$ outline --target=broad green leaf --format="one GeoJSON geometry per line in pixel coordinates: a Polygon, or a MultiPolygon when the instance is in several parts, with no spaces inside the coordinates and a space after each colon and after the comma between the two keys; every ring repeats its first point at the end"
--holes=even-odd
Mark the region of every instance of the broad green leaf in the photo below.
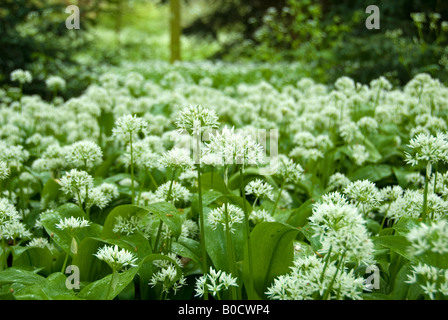
{"type": "Polygon", "coordinates": [[[392,176],[393,172],[391,165],[379,164],[373,164],[371,165],[367,165],[360,168],[353,172],[349,177],[352,181],[361,180],[367,179],[373,182],[376,182],[388,177],[392,176]]]}
{"type": "MultiPolygon", "coordinates": [[[[204,208],[204,218],[205,240],[205,244],[207,253],[210,258],[215,269],[230,272],[229,260],[228,255],[225,232],[222,226],[218,225],[216,229],[212,229],[207,218],[210,208],[204,208]]],[[[235,260],[238,261],[243,260],[244,254],[244,227],[242,223],[238,223],[233,226],[235,230],[230,236],[235,254],[235,260]]]]}
{"type": "Polygon", "coordinates": [[[148,209],[133,205],[121,205],[114,208],[108,215],[104,223],[102,232],[101,237],[105,239],[115,239],[120,238],[121,234],[113,231],[118,217],[120,216],[125,219],[129,219],[133,216],[140,217],[140,218],[148,214],[148,209]]]}
{"type": "Polygon", "coordinates": [[[108,241],[97,238],[93,238],[89,237],[84,239],[79,243],[78,248],[78,254],[73,257],[71,264],[75,265],[79,268],[80,276],[80,281],[85,281],[89,282],[97,280],[107,275],[111,270],[109,266],[105,262],[98,259],[98,258],[93,255],[97,253],[98,249],[110,243],[108,241]]]}
{"type": "Polygon", "coordinates": [[[110,274],[99,280],[91,283],[81,290],[78,296],[83,299],[94,300],[108,300],[113,299],[128,286],[143,265],[157,260],[165,260],[171,262],[176,266],[177,274],[173,282],[177,281],[182,276],[182,271],[174,260],[164,255],[158,254],[151,254],[141,261],[137,266],[123,272],[119,273],[110,274]]]}
{"type": "Polygon", "coordinates": [[[52,273],[53,260],[53,256],[48,248],[29,247],[13,246],[12,248],[11,246],[13,259],[12,266],[16,267],[20,267],[27,266],[41,268],[40,274],[47,276],[52,273]]]}
{"type": "Polygon", "coordinates": [[[74,300],[78,299],[75,294],[73,290],[67,288],[66,283],[67,277],[63,274],[59,272],[52,274],[47,278],[43,281],[24,287],[17,291],[14,295],[16,299],[21,300],[74,300]]]}
{"type": "Polygon", "coordinates": [[[392,228],[396,231],[398,235],[406,236],[409,232],[412,229],[418,227],[421,223],[418,218],[405,217],[401,217],[398,222],[394,224],[392,228]]]}
{"type": "Polygon", "coordinates": [[[47,207],[48,203],[52,202],[50,201],[55,201],[61,193],[62,191],[60,190],[61,186],[52,178],[50,178],[45,184],[42,191],[41,196],[41,200],[43,203],[44,207],[47,207]]]}
{"type": "MultiPolygon", "coordinates": [[[[47,233],[53,236],[53,240],[66,252],[72,255],[71,249],[72,243],[72,238],[67,231],[58,229],[56,226],[62,218],[68,218],[72,216],[76,218],[86,218],[84,213],[77,205],[70,203],[62,205],[53,211],[45,212],[41,214],[41,221],[47,233]]],[[[93,223],[88,227],[80,229],[76,236],[78,242],[87,237],[96,237],[100,235],[102,230],[102,226],[93,223]]]]}
{"type": "Polygon", "coordinates": [[[0,271],[0,285],[14,283],[18,283],[26,285],[34,284],[35,283],[39,283],[45,280],[45,278],[35,273],[40,270],[31,271],[16,267],[10,267],[10,268],[0,271]]]}
{"type": "Polygon", "coordinates": [[[177,210],[175,206],[169,203],[165,202],[160,202],[154,203],[146,207],[155,219],[157,218],[163,221],[169,227],[172,232],[172,234],[176,239],[180,236],[182,229],[182,225],[185,220],[185,216],[181,211],[177,210]]]}
{"type": "MultiPolygon", "coordinates": [[[[209,205],[223,196],[221,192],[213,190],[207,190],[203,192],[202,197],[202,204],[203,208],[209,205]]],[[[191,208],[195,215],[199,215],[199,209],[198,198],[199,200],[198,194],[194,194],[193,196],[191,208]]]]}
{"type": "MultiPolygon", "coordinates": [[[[409,295],[414,295],[416,292],[414,287],[419,285],[411,284],[407,284],[406,281],[408,281],[408,275],[412,274],[411,273],[412,267],[411,263],[407,263],[401,267],[396,276],[393,284],[393,289],[390,295],[393,299],[398,300],[406,300],[409,295]]],[[[415,296],[412,298],[414,299],[417,297],[415,296]]],[[[418,291],[417,295],[420,293],[418,291]]]]}
{"type": "Polygon", "coordinates": [[[221,175],[215,172],[205,172],[207,173],[203,173],[201,177],[202,187],[203,190],[215,190],[220,192],[224,194],[226,193],[227,188],[221,175]]]}
{"type": "Polygon", "coordinates": [[[308,219],[312,214],[312,209],[313,205],[316,201],[312,199],[309,199],[298,208],[292,211],[290,216],[287,220],[287,224],[288,224],[295,227],[302,227],[308,223],[308,219]]]}
{"type": "Polygon", "coordinates": [[[404,236],[396,235],[383,235],[385,236],[374,237],[372,240],[376,246],[389,248],[403,257],[411,261],[415,260],[413,256],[408,253],[409,242],[404,236]]]}
{"type": "MultiPolygon", "coordinates": [[[[287,225],[276,222],[263,222],[255,226],[251,233],[252,251],[252,259],[254,288],[254,292],[248,292],[248,299],[260,299],[265,298],[264,294],[267,288],[273,281],[276,277],[290,272],[289,268],[292,264],[294,253],[293,246],[293,242],[299,231],[287,225]]],[[[243,281],[248,288],[249,271],[248,256],[249,253],[246,246],[243,268],[243,281]]]]}

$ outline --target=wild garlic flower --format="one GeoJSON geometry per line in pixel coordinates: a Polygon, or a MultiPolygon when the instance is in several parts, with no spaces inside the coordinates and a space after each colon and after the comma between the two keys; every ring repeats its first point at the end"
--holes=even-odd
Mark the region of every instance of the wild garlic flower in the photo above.
{"type": "Polygon", "coordinates": [[[287,183],[295,183],[302,179],[304,176],[304,170],[300,164],[296,163],[293,162],[293,160],[283,155],[282,155],[280,156],[279,157],[279,166],[277,171],[277,175],[287,183]]]}
{"type": "Polygon", "coordinates": [[[135,267],[137,259],[134,254],[125,249],[118,250],[120,249],[117,245],[113,246],[109,246],[105,245],[104,247],[98,249],[97,253],[94,254],[97,258],[106,262],[110,266],[113,271],[119,271],[127,267],[135,267]]]}
{"type": "Polygon", "coordinates": [[[210,136],[210,141],[204,148],[204,155],[210,154],[214,154],[218,156],[219,161],[216,165],[240,164],[244,166],[251,165],[256,165],[265,162],[265,155],[263,147],[259,144],[249,135],[244,135],[240,132],[235,132],[234,128],[225,127],[221,132],[211,133],[210,136]]]}
{"type": "Polygon", "coordinates": [[[175,181],[171,185],[171,181],[167,181],[167,182],[159,186],[154,193],[156,197],[164,201],[173,203],[173,204],[177,203],[181,201],[185,203],[189,202],[191,195],[190,191],[179,183],[175,181]],[[170,186],[172,187],[170,191],[170,186]]]}
{"type": "Polygon", "coordinates": [[[82,218],[78,217],[76,218],[72,216],[71,217],[62,219],[55,225],[57,229],[63,230],[67,230],[71,233],[72,233],[78,229],[80,229],[88,227],[91,225],[91,222],[82,218]]]}
{"type": "Polygon", "coordinates": [[[116,120],[115,125],[112,131],[114,137],[120,140],[129,141],[131,137],[136,137],[139,132],[147,133],[147,126],[148,128],[147,122],[140,118],[134,115],[124,115],[116,120]]]}
{"type": "MultiPolygon", "coordinates": [[[[133,157],[134,165],[141,169],[145,169],[149,170],[155,168],[160,169],[160,164],[159,162],[160,158],[160,154],[164,152],[165,149],[161,140],[159,137],[151,136],[146,136],[144,139],[133,141],[133,157]]],[[[131,150],[130,145],[127,145],[125,153],[119,159],[125,166],[130,167],[131,165],[131,150]]]]}
{"type": "Polygon", "coordinates": [[[68,148],[66,158],[69,163],[78,168],[82,168],[87,170],[91,169],[95,166],[101,164],[103,155],[101,148],[95,143],[91,141],[80,141],[75,143],[74,143],[68,148]]]}
{"type": "Polygon", "coordinates": [[[4,239],[10,240],[14,240],[18,238],[23,239],[27,239],[31,237],[32,235],[30,231],[26,228],[25,224],[17,220],[11,220],[5,222],[0,225],[0,236],[1,234],[4,239]]]}
{"type": "Polygon", "coordinates": [[[249,218],[254,224],[257,224],[263,222],[271,222],[275,221],[275,220],[267,210],[263,209],[258,209],[260,210],[253,210],[250,215],[249,218]]]}
{"type": "Polygon", "coordinates": [[[159,282],[162,286],[162,292],[169,293],[172,289],[175,295],[186,283],[186,279],[183,275],[176,281],[177,272],[176,268],[172,265],[168,265],[167,267],[163,268],[157,272],[153,274],[148,284],[154,288],[159,282]]]}
{"type": "Polygon", "coordinates": [[[232,274],[228,274],[221,270],[217,271],[210,266],[209,272],[207,274],[200,277],[196,280],[195,289],[196,294],[194,295],[197,297],[202,297],[206,289],[215,297],[218,296],[221,291],[228,290],[231,286],[238,287],[237,278],[232,276],[232,274]]]}
{"type": "Polygon", "coordinates": [[[269,184],[260,179],[256,179],[249,182],[245,187],[245,191],[246,195],[253,195],[257,198],[260,198],[265,197],[271,200],[274,200],[273,187],[269,184]]]}
{"type": "Polygon", "coordinates": [[[0,180],[5,180],[9,177],[10,173],[10,171],[9,167],[6,162],[0,160],[0,180]]]}
{"type": "Polygon", "coordinates": [[[153,203],[161,202],[165,201],[164,199],[157,196],[156,196],[154,192],[150,191],[145,191],[147,192],[142,192],[140,196],[140,198],[139,200],[137,195],[136,198],[136,202],[139,206],[143,206],[144,207],[149,205],[153,203]]]}
{"type": "Polygon", "coordinates": [[[214,111],[204,107],[201,105],[191,105],[183,109],[180,113],[175,123],[180,133],[186,131],[191,135],[200,134],[206,129],[218,128],[219,124],[218,117],[214,111]]]}
{"type": "Polygon", "coordinates": [[[328,295],[329,300],[339,299],[340,300],[346,299],[361,300],[364,287],[364,278],[355,276],[353,270],[347,271],[344,267],[338,274],[336,265],[332,263],[325,265],[323,259],[319,259],[314,255],[310,256],[300,257],[294,260],[294,264],[291,268],[291,272],[285,275],[282,275],[275,278],[273,284],[267,289],[266,294],[271,300],[310,300],[314,299],[316,294],[323,298],[332,283],[331,290],[328,295]],[[336,277],[333,282],[335,274],[336,277]]]}
{"type": "Polygon", "coordinates": [[[365,215],[373,209],[378,207],[382,201],[382,197],[380,193],[375,184],[367,180],[360,180],[353,182],[346,186],[343,191],[344,193],[352,203],[362,210],[362,213],[365,215]]]}
{"type": "Polygon", "coordinates": [[[48,146],[44,152],[42,153],[41,157],[35,160],[32,165],[33,170],[35,170],[39,172],[43,172],[48,171],[52,172],[64,169],[67,167],[67,162],[66,157],[69,146],[65,146],[63,147],[58,144],[60,143],[55,143],[48,146]]]}
{"type": "Polygon", "coordinates": [[[16,81],[20,83],[21,84],[28,83],[32,82],[32,76],[30,72],[25,70],[19,69],[15,69],[10,75],[11,82],[12,81],[16,81]]]}
{"type": "Polygon", "coordinates": [[[103,182],[102,184],[97,187],[96,188],[102,192],[107,199],[109,201],[110,201],[119,197],[119,193],[118,188],[115,184],[103,182]]]}
{"type": "Polygon", "coordinates": [[[86,172],[75,169],[73,169],[67,173],[60,180],[61,189],[65,194],[70,195],[78,195],[81,191],[85,191],[85,188],[93,188],[93,177],[86,172]]]}
{"type": "Polygon", "coordinates": [[[54,91],[61,91],[65,90],[66,86],[66,81],[62,78],[58,76],[50,76],[46,79],[45,83],[49,90],[54,91]]]}
{"type": "Polygon", "coordinates": [[[343,139],[345,143],[350,144],[355,141],[360,140],[362,140],[363,136],[357,124],[353,122],[349,122],[340,126],[339,129],[341,138],[343,139]]]}
{"type": "Polygon", "coordinates": [[[409,253],[418,259],[421,257],[427,261],[431,261],[433,265],[437,265],[448,269],[448,265],[445,259],[448,253],[448,223],[445,219],[437,222],[433,222],[430,224],[421,223],[416,227],[410,230],[406,237],[411,244],[408,249],[409,253]]]}
{"type": "Polygon", "coordinates": [[[425,294],[432,300],[439,299],[437,300],[443,299],[443,296],[448,298],[448,269],[442,269],[429,265],[420,263],[417,265],[412,267],[412,274],[408,274],[408,280],[404,282],[411,284],[418,284],[425,294]]]}
{"type": "Polygon", "coordinates": [[[444,133],[438,133],[435,137],[427,134],[420,134],[414,138],[410,140],[409,146],[412,150],[412,154],[405,152],[406,158],[406,162],[413,166],[417,165],[421,162],[432,164],[434,164],[440,161],[448,162],[448,135],[444,133]]]}
{"type": "Polygon", "coordinates": [[[86,189],[81,189],[79,195],[81,197],[75,197],[76,202],[80,201],[82,202],[77,205],[85,204],[85,208],[88,209],[94,207],[92,206],[96,206],[101,209],[105,208],[109,203],[111,199],[108,195],[104,193],[100,187],[94,187],[92,188],[88,188],[87,193],[86,195],[86,189]]]}
{"type": "Polygon", "coordinates": [[[120,215],[116,217],[116,221],[114,225],[113,230],[114,233],[125,234],[128,236],[135,233],[140,230],[139,223],[140,225],[140,219],[136,216],[132,216],[128,218],[124,218],[124,217],[120,215]]]}
{"type": "Polygon", "coordinates": [[[345,188],[347,185],[351,183],[351,180],[348,178],[342,173],[336,172],[336,173],[329,177],[328,185],[328,189],[329,191],[337,189],[345,188]]]}
{"type": "Polygon", "coordinates": [[[379,191],[383,200],[386,201],[394,201],[401,197],[403,194],[404,190],[398,185],[393,185],[395,186],[388,186],[381,189],[379,191]]]}
{"type": "Polygon", "coordinates": [[[31,232],[27,230],[25,225],[19,220],[23,219],[13,204],[10,203],[8,199],[2,198],[0,200],[0,237],[5,239],[12,240],[19,238],[29,238],[32,236],[31,232]]]}
{"type": "Polygon", "coordinates": [[[358,166],[362,166],[368,159],[370,155],[369,152],[366,151],[366,147],[364,145],[358,144],[356,144],[352,146],[349,146],[349,151],[351,152],[353,160],[354,160],[356,165],[358,166]]]}
{"type": "Polygon", "coordinates": [[[194,220],[188,219],[184,221],[181,228],[181,236],[188,238],[195,239],[198,237],[199,233],[199,227],[197,223],[194,220]]]}
{"type": "MultiPolygon", "coordinates": [[[[392,202],[387,212],[387,217],[391,219],[398,220],[402,217],[408,217],[419,218],[422,211],[423,197],[423,193],[419,190],[405,190],[403,195],[392,202]]],[[[431,219],[437,221],[445,217],[448,210],[448,202],[433,193],[429,193],[427,200],[427,216],[431,219]]]]}
{"type": "Polygon", "coordinates": [[[358,211],[357,208],[350,204],[324,202],[313,205],[313,214],[309,219],[309,225],[315,231],[314,236],[320,239],[322,246],[319,252],[325,254],[330,252],[331,256],[336,258],[343,255],[346,261],[353,261],[360,264],[371,265],[374,261],[373,257],[374,253],[373,243],[370,238],[366,226],[366,222],[358,211]]]}
{"type": "Polygon", "coordinates": [[[190,151],[186,149],[182,148],[176,148],[176,147],[164,153],[161,157],[159,161],[161,167],[168,168],[179,168],[185,170],[193,167],[194,163],[190,155],[190,151]]]}
{"type": "Polygon", "coordinates": [[[28,159],[29,159],[30,155],[29,151],[25,149],[22,145],[8,145],[5,141],[0,140],[0,160],[6,162],[11,167],[21,168],[28,159]]]}
{"type": "Polygon", "coordinates": [[[34,238],[29,241],[26,246],[28,247],[43,248],[48,248],[50,251],[51,252],[57,251],[56,247],[52,244],[50,244],[48,240],[46,238],[40,237],[36,237],[38,238],[34,238]]]}
{"type": "MultiPolygon", "coordinates": [[[[225,231],[227,227],[226,220],[226,204],[223,204],[222,206],[214,209],[209,212],[208,217],[208,221],[211,226],[214,231],[220,223],[225,231]]],[[[244,218],[244,211],[235,205],[231,204],[227,204],[228,225],[229,229],[232,234],[236,229],[232,226],[237,223],[242,223],[244,218]]]]}

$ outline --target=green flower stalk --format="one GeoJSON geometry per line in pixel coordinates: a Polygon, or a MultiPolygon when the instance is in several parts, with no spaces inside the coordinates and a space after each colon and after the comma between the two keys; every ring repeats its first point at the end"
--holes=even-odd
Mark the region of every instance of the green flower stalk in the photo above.
{"type": "Polygon", "coordinates": [[[130,267],[135,267],[137,259],[134,254],[124,249],[119,250],[118,246],[116,244],[114,247],[106,245],[98,250],[96,254],[94,254],[97,258],[105,262],[111,267],[112,271],[111,281],[110,281],[106,295],[106,301],[115,298],[111,294],[111,290],[114,290],[118,282],[118,273],[125,268],[130,267]]]}
{"type": "MultiPolygon", "coordinates": [[[[70,252],[75,256],[78,252],[78,241],[76,238],[78,232],[83,228],[89,227],[91,224],[89,221],[82,218],[76,218],[72,216],[72,217],[61,219],[59,223],[55,227],[61,230],[64,230],[70,235],[71,239],[70,252]]],[[[61,272],[64,274],[68,259],[69,252],[67,252],[62,268],[61,272]]]]}
{"type": "MultiPolygon", "coordinates": [[[[198,191],[199,213],[200,234],[202,262],[202,270],[205,276],[208,270],[207,263],[207,257],[205,245],[205,232],[202,193],[201,168],[201,153],[202,135],[205,130],[210,129],[217,128],[219,123],[215,112],[200,105],[193,105],[183,109],[180,113],[176,122],[176,125],[180,133],[186,132],[193,136],[194,140],[194,153],[195,151],[194,159],[198,177],[198,191]]],[[[203,296],[206,301],[208,298],[208,294],[206,289],[203,296]]]]}
{"type": "Polygon", "coordinates": [[[448,162],[448,135],[444,133],[439,133],[435,136],[421,133],[414,138],[412,138],[408,146],[413,150],[411,154],[406,152],[406,162],[413,166],[423,163],[426,165],[425,184],[424,189],[423,203],[421,217],[424,223],[427,220],[427,203],[429,187],[429,182],[432,170],[432,166],[440,162],[448,162]]]}
{"type": "Polygon", "coordinates": [[[131,178],[131,202],[133,205],[135,201],[134,172],[134,156],[133,143],[138,136],[139,133],[143,133],[148,134],[147,126],[148,128],[148,123],[141,118],[135,116],[129,115],[124,115],[117,120],[113,129],[113,137],[115,137],[119,140],[123,140],[130,145],[130,156],[131,178]]]}

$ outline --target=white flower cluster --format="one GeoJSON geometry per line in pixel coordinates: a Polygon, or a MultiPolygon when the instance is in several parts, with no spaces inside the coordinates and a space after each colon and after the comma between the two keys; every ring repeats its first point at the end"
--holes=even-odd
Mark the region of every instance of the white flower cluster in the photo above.
{"type": "Polygon", "coordinates": [[[324,261],[314,256],[309,256],[296,259],[289,274],[279,276],[275,279],[273,284],[267,289],[266,294],[270,299],[279,300],[310,300],[318,298],[323,298],[327,292],[327,299],[331,300],[336,299],[341,300],[345,299],[360,300],[364,287],[364,279],[361,277],[355,277],[353,269],[349,271],[344,269],[338,272],[337,267],[333,264],[325,265],[324,261]]]}
{"type": "Polygon", "coordinates": [[[14,206],[6,198],[0,198],[0,237],[7,240],[24,239],[30,238],[32,235],[23,222],[21,222],[22,218],[14,206]]]}
{"type": "Polygon", "coordinates": [[[94,255],[99,259],[104,261],[115,271],[120,271],[124,268],[129,267],[135,267],[137,259],[134,254],[133,254],[127,250],[123,249],[119,250],[119,248],[117,245],[113,246],[109,246],[105,245],[106,246],[100,248],[94,255]]]}
{"type": "Polygon", "coordinates": [[[255,179],[257,180],[250,181],[245,187],[245,191],[246,195],[254,195],[257,199],[260,198],[265,197],[273,201],[274,197],[272,190],[273,192],[273,187],[269,184],[260,179],[255,179]]]}
{"type": "Polygon", "coordinates": [[[58,229],[63,230],[68,230],[73,233],[75,230],[88,227],[91,225],[91,222],[83,218],[78,217],[78,218],[71,216],[72,217],[60,219],[60,222],[55,225],[58,229]]]}
{"type": "Polygon", "coordinates": [[[242,223],[244,218],[244,213],[242,209],[235,205],[231,204],[223,204],[222,206],[214,209],[209,212],[207,218],[209,223],[213,229],[217,229],[218,225],[222,225],[223,229],[227,230],[228,227],[231,233],[235,231],[234,225],[238,223],[242,223]]]}
{"type": "Polygon", "coordinates": [[[347,261],[353,261],[359,264],[371,265],[374,261],[374,246],[365,226],[366,222],[356,207],[348,203],[344,203],[343,197],[334,202],[325,197],[323,203],[316,203],[313,207],[313,214],[309,219],[309,224],[314,232],[314,237],[318,238],[322,246],[319,252],[323,254],[330,254],[331,257],[341,257],[347,261]]]}
{"type": "Polygon", "coordinates": [[[420,264],[412,267],[412,273],[408,275],[408,279],[405,283],[412,284],[418,284],[423,291],[431,300],[438,299],[446,299],[448,296],[448,269],[440,269],[436,267],[425,264],[418,263],[420,264]]]}
{"type": "Polygon", "coordinates": [[[218,296],[220,292],[227,290],[232,286],[236,287],[238,286],[237,282],[237,278],[233,277],[232,274],[228,274],[221,270],[217,271],[210,266],[209,272],[207,274],[200,277],[196,280],[195,291],[196,292],[195,297],[202,297],[206,289],[209,292],[214,296],[218,296]]]}
{"type": "Polygon", "coordinates": [[[20,83],[21,84],[28,83],[32,82],[32,76],[30,72],[26,70],[18,69],[11,72],[10,77],[11,81],[16,81],[20,83]]]}

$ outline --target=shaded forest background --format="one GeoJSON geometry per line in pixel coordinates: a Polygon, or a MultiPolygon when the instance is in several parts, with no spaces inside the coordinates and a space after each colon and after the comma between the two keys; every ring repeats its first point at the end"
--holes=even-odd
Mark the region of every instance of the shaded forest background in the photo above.
{"type": "MultiPolygon", "coordinates": [[[[392,1],[332,0],[313,1],[309,0],[181,0],[182,60],[212,60],[255,63],[298,62],[302,64],[308,76],[322,83],[331,83],[341,76],[348,76],[362,83],[367,83],[380,76],[385,76],[396,85],[403,85],[417,73],[426,72],[446,83],[448,60],[448,2],[440,0],[396,0],[392,1]],[[376,5],[380,8],[381,30],[368,30],[365,26],[365,21],[369,15],[364,11],[368,5],[376,5]]],[[[90,82],[89,76],[100,63],[114,65],[129,61],[143,61],[149,59],[167,60],[169,52],[169,1],[135,0],[81,0],[77,1],[53,0],[1,0],[0,8],[0,86],[10,84],[9,73],[18,68],[31,70],[36,79],[27,89],[29,93],[45,91],[44,79],[51,73],[69,79],[66,95],[78,95],[90,82]],[[70,4],[79,5],[81,12],[81,30],[68,30],[65,26],[65,8],[70,4]]]]}

